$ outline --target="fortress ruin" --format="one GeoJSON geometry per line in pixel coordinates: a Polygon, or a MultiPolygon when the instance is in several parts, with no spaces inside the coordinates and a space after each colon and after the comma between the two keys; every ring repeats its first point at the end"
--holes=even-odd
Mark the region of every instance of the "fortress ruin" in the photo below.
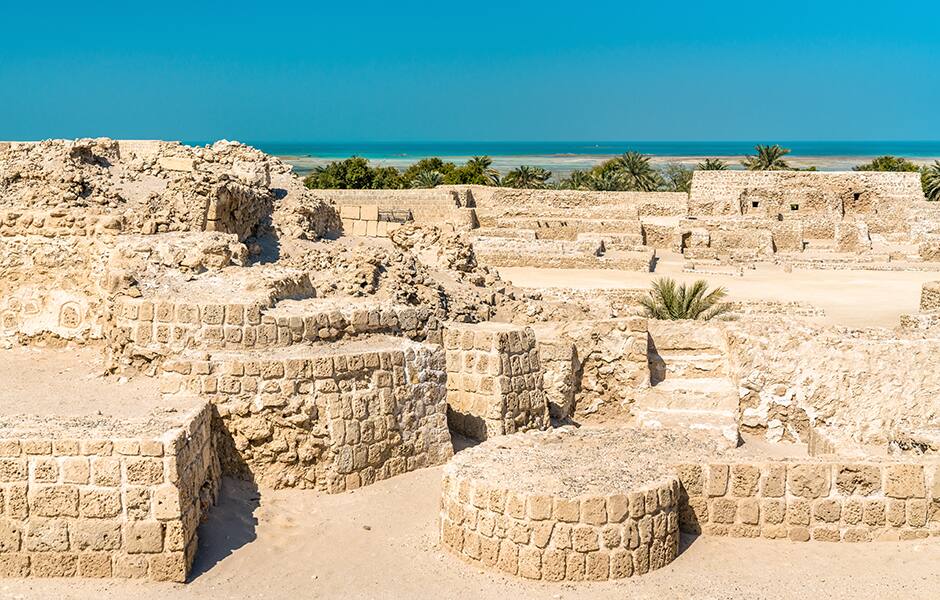
{"type": "Polygon", "coordinates": [[[476,568],[547,582],[624,579],[682,563],[681,536],[759,537],[790,542],[913,542],[940,536],[940,375],[934,367],[940,340],[940,207],[925,201],[916,174],[696,171],[690,193],[591,192],[448,186],[425,190],[307,190],[284,162],[236,142],[194,148],[173,142],[84,139],[0,144],[0,368],[7,386],[0,393],[0,577],[132,578],[186,582],[200,547],[198,526],[214,509],[224,476],[252,482],[262,491],[297,487],[311,494],[343,494],[384,481],[390,487],[421,470],[441,467],[440,548],[474,566],[448,565],[476,578],[476,568]],[[653,275],[731,281],[728,314],[713,321],[660,321],[646,317],[639,304],[653,275]],[[825,283],[862,287],[866,293],[825,305],[825,283]],[[884,297],[897,298],[877,320],[865,311],[884,297]]]}

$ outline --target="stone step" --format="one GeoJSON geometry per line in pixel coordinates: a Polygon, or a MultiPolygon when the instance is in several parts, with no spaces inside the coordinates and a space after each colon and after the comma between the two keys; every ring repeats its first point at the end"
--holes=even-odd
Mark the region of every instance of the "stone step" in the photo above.
{"type": "Polygon", "coordinates": [[[728,447],[737,447],[739,440],[738,427],[735,412],[720,410],[651,409],[636,408],[634,412],[638,422],[641,426],[649,428],[669,428],[686,429],[706,434],[712,437],[728,447]]]}
{"type": "Polygon", "coordinates": [[[711,352],[699,352],[677,353],[662,352],[657,354],[658,358],[651,362],[651,370],[658,375],[654,378],[660,380],[677,377],[724,377],[726,373],[725,365],[726,363],[724,355],[719,351],[711,352]]]}
{"type": "Polygon", "coordinates": [[[636,402],[638,406],[651,409],[714,410],[737,412],[739,397],[738,390],[728,378],[710,377],[708,378],[669,378],[654,385],[636,402]]]}

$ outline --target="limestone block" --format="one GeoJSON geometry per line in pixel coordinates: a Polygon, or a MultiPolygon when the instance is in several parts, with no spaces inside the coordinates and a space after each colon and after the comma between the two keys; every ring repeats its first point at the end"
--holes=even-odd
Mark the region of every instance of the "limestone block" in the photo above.
{"type": "Polygon", "coordinates": [[[158,162],[160,168],[167,171],[190,172],[195,172],[195,161],[192,159],[180,157],[159,157],[158,162]]]}

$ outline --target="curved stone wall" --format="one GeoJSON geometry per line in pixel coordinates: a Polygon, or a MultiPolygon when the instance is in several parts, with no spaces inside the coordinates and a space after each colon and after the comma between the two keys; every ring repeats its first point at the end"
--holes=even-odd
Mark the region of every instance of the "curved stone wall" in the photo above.
{"type": "Polygon", "coordinates": [[[470,563],[528,579],[552,581],[610,580],[640,575],[669,564],[678,553],[680,483],[662,449],[669,448],[684,456],[711,455],[718,450],[708,441],[679,432],[625,428],[564,428],[543,432],[531,432],[495,438],[458,454],[444,469],[440,521],[442,546],[470,563]]]}
{"type": "Polygon", "coordinates": [[[498,487],[491,487],[482,481],[464,479],[457,473],[447,471],[444,477],[441,521],[443,546],[467,561],[529,579],[555,581],[609,580],[639,575],[671,563],[678,551],[678,519],[677,514],[678,478],[670,476],[648,486],[620,494],[598,496],[588,495],[571,498],[548,495],[518,493],[498,487]]]}

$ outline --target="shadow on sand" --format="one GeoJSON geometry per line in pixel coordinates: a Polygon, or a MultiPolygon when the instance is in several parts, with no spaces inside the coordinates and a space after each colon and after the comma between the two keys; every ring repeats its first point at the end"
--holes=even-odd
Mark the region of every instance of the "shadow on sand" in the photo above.
{"type": "Polygon", "coordinates": [[[198,528],[199,545],[189,577],[190,582],[208,571],[236,550],[255,540],[258,521],[255,512],[260,503],[260,492],[255,483],[226,476],[222,481],[218,502],[209,512],[208,517],[198,528]]]}

